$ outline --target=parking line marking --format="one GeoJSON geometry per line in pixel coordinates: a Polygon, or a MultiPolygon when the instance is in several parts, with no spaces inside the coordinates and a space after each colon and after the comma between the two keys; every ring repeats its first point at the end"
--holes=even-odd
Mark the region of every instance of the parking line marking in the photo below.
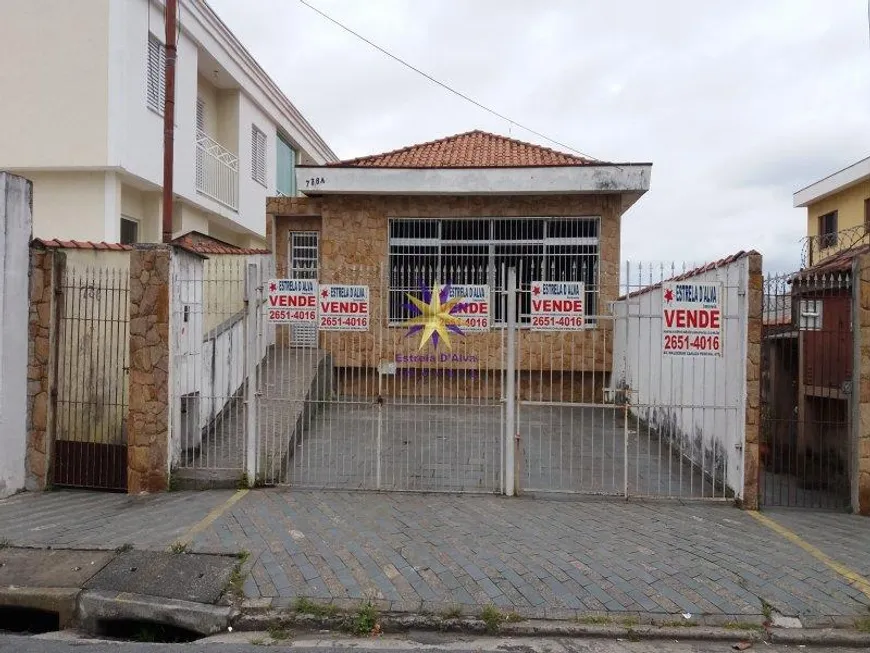
{"type": "Polygon", "coordinates": [[[230,508],[245,496],[250,491],[247,489],[240,489],[230,497],[227,501],[211,510],[204,518],[187,531],[181,540],[182,543],[189,544],[193,539],[197,535],[207,528],[230,508]]]}
{"type": "Polygon", "coordinates": [[[756,511],[749,511],[750,515],[767,527],[805,551],[843,577],[853,586],[870,598],[870,580],[830,557],[822,551],[802,538],[797,534],[774,520],[756,511]]]}

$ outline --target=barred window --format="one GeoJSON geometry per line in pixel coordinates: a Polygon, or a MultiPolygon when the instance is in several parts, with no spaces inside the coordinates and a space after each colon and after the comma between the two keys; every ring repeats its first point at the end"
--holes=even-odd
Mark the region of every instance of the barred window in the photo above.
{"type": "Polygon", "coordinates": [[[488,284],[493,290],[492,307],[494,323],[503,325],[506,321],[507,270],[512,267],[517,271],[519,323],[530,323],[530,287],[532,281],[579,281],[584,283],[587,319],[592,324],[598,309],[599,282],[599,218],[577,218],[449,219],[392,219],[389,224],[390,322],[396,324],[409,318],[406,293],[418,293],[420,284],[488,284]]]}

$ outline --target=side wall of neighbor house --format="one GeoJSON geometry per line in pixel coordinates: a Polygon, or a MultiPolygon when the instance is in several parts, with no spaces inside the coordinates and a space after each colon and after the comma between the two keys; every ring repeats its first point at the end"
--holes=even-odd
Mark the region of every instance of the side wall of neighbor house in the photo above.
{"type": "Polygon", "coordinates": [[[745,256],[727,265],[683,279],[687,282],[718,282],[723,284],[723,351],[720,357],[665,355],[662,350],[663,317],[663,288],[659,285],[616,302],[612,388],[617,391],[628,387],[632,413],[662,434],[676,440],[675,447],[718,482],[725,481],[739,498],[742,492],[744,463],[742,456],[746,420],[748,283],[751,257],[745,256]]]}
{"type": "MultiPolygon", "coordinates": [[[[618,197],[605,195],[573,195],[568,196],[427,197],[381,196],[337,196],[318,198],[271,198],[266,208],[270,221],[274,216],[274,248],[278,277],[286,275],[288,234],[293,231],[317,231],[320,235],[320,261],[319,282],[324,283],[359,283],[369,285],[372,306],[381,316],[359,340],[359,347],[340,347],[344,333],[320,333],[320,346],[333,353],[333,363],[338,367],[375,367],[378,359],[395,360],[396,353],[407,351],[406,328],[386,326],[385,276],[388,258],[388,221],[392,218],[572,217],[600,217],[600,312],[604,313],[617,296],[619,281],[620,206],[618,197]]],[[[602,319],[597,326],[568,339],[559,333],[539,333],[535,341],[538,350],[573,359],[574,372],[584,370],[605,373],[610,370],[612,322],[602,319]]],[[[474,335],[484,359],[480,361],[480,369],[498,370],[502,368],[502,329],[493,329],[490,333],[474,335]]],[[[518,363],[521,369],[552,369],[530,346],[520,348],[518,363]]]]}

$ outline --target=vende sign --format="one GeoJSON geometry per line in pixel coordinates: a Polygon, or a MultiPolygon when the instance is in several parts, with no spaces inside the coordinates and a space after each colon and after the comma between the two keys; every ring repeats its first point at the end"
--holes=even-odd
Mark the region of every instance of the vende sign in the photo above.
{"type": "Polygon", "coordinates": [[[722,311],[723,287],[721,283],[699,282],[665,282],[662,286],[662,312],[663,352],[667,355],[692,356],[719,356],[722,352],[722,329],[723,315],[722,311]]]}
{"type": "Polygon", "coordinates": [[[465,322],[459,327],[466,332],[474,332],[489,331],[491,327],[490,294],[490,289],[488,285],[475,285],[461,284],[449,286],[448,295],[448,300],[460,299],[453,312],[454,316],[461,319],[465,322]]]}
{"type": "Polygon", "coordinates": [[[539,331],[557,331],[580,330],[585,327],[585,301],[584,284],[580,282],[555,282],[531,281],[531,329],[539,331]]]}
{"type": "Polygon", "coordinates": [[[318,329],[326,331],[368,331],[370,313],[369,286],[351,285],[324,284],[319,286],[318,309],[318,329]]]}
{"type": "Polygon", "coordinates": [[[271,279],[267,285],[267,321],[275,323],[315,323],[317,319],[317,282],[313,280],[287,279],[271,279]]]}

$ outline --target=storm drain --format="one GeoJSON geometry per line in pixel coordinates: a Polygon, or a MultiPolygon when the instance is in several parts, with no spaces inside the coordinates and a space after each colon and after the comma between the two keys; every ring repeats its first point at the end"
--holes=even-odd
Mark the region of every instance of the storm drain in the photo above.
{"type": "Polygon", "coordinates": [[[58,631],[60,627],[60,618],[57,612],[32,608],[12,606],[0,606],[0,631],[31,635],[58,631]]]}
{"type": "Polygon", "coordinates": [[[202,638],[201,634],[181,627],[148,621],[131,619],[98,620],[95,635],[109,639],[150,643],[190,643],[202,638]]]}

